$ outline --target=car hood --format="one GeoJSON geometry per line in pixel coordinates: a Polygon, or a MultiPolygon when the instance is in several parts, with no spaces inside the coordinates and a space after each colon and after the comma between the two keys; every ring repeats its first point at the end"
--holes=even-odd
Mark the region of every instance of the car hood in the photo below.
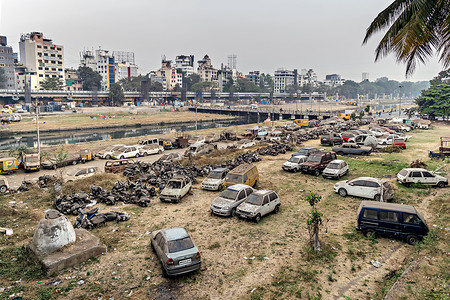
{"type": "Polygon", "coordinates": [[[309,162],[304,162],[303,164],[302,162],[302,166],[316,166],[320,164],[321,163],[309,162]]]}
{"type": "Polygon", "coordinates": [[[234,202],[233,200],[226,199],[221,197],[217,197],[212,201],[212,205],[218,206],[221,207],[227,206],[231,206],[234,202]]]}
{"type": "Polygon", "coordinates": [[[204,179],[202,183],[205,184],[218,185],[222,183],[222,180],[219,179],[207,178],[205,179],[204,179]]]}
{"type": "Polygon", "coordinates": [[[247,212],[253,212],[251,213],[257,212],[257,211],[260,207],[261,206],[250,204],[245,202],[238,206],[238,208],[239,210],[247,212]]]}
{"type": "Polygon", "coordinates": [[[335,186],[345,186],[347,183],[347,181],[345,180],[341,181],[340,181],[335,184],[335,186]]]}
{"type": "Polygon", "coordinates": [[[161,195],[168,196],[176,196],[181,194],[181,189],[174,189],[164,188],[161,193],[161,195]]]}
{"type": "Polygon", "coordinates": [[[448,182],[448,178],[446,178],[446,177],[435,174],[433,175],[435,175],[437,179],[444,180],[442,181],[448,182]]]}
{"type": "Polygon", "coordinates": [[[333,169],[325,168],[323,171],[323,173],[336,174],[338,173],[340,169],[333,169]]]}
{"type": "Polygon", "coordinates": [[[296,167],[300,164],[296,163],[295,163],[287,161],[288,162],[283,163],[283,166],[290,167],[296,167]]]}

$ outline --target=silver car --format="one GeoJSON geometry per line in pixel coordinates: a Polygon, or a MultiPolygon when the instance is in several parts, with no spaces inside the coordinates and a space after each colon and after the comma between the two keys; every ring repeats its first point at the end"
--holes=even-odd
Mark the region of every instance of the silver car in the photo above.
{"type": "Polygon", "coordinates": [[[229,187],[221,193],[218,197],[214,199],[210,207],[211,214],[214,214],[224,216],[230,216],[234,217],[236,214],[236,208],[243,202],[247,199],[247,197],[255,191],[252,187],[242,184],[236,184],[229,187]]]}
{"type": "Polygon", "coordinates": [[[203,180],[202,185],[202,189],[207,190],[218,191],[222,190],[223,184],[223,182],[229,170],[226,168],[217,168],[213,170],[212,170],[208,176],[203,180]]]}
{"type": "Polygon", "coordinates": [[[195,271],[201,269],[201,258],[200,253],[189,235],[184,228],[178,227],[170,228],[154,231],[151,235],[151,245],[162,265],[162,273],[164,277],[179,275],[195,271]]]}
{"type": "Polygon", "coordinates": [[[278,213],[280,205],[280,199],[278,195],[274,191],[268,190],[258,190],[253,193],[248,197],[246,201],[239,205],[237,209],[237,215],[239,218],[252,219],[257,223],[262,219],[260,218],[272,212],[278,213]]]}

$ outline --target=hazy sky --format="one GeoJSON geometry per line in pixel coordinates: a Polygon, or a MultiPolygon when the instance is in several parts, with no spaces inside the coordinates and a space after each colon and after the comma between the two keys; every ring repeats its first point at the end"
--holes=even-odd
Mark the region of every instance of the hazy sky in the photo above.
{"type": "MultiPolygon", "coordinates": [[[[44,36],[65,47],[65,67],[77,67],[79,63],[79,52],[86,48],[127,51],[134,52],[140,72],[144,74],[159,68],[162,54],[174,61],[176,54],[195,55],[196,62],[207,53],[211,58],[214,67],[219,68],[221,63],[227,64],[228,54],[237,54],[237,69],[246,74],[253,69],[272,74],[279,68],[292,69],[315,69],[319,80],[323,80],[326,74],[340,73],[343,78],[360,81],[362,72],[369,72],[371,81],[383,76],[400,81],[405,80],[405,65],[396,64],[392,56],[374,63],[374,50],[381,36],[374,36],[367,45],[361,46],[366,29],[377,14],[389,5],[393,0],[208,0],[129,0],[125,1],[109,0],[0,0],[0,35],[8,36],[8,42],[17,52],[20,34],[35,31],[43,32],[44,36]]],[[[409,81],[431,80],[442,68],[435,56],[425,66],[420,65],[409,81]]]]}

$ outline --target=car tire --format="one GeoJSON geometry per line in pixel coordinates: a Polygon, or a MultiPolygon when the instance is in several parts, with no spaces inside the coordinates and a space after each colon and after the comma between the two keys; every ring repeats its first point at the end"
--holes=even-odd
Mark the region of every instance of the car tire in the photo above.
{"type": "Polygon", "coordinates": [[[152,251],[156,253],[155,248],[153,242],[151,242],[151,249],[154,250],[152,251]]]}
{"type": "Polygon", "coordinates": [[[221,191],[223,189],[223,185],[221,183],[218,188],[218,191],[221,191]]]}
{"type": "Polygon", "coordinates": [[[405,183],[403,184],[407,187],[411,187],[412,185],[412,183],[405,183]]]}
{"type": "Polygon", "coordinates": [[[120,155],[120,159],[124,159],[124,158],[123,154],[121,157],[120,155]]]}
{"type": "Polygon", "coordinates": [[[261,215],[259,214],[257,214],[255,218],[255,222],[258,223],[259,223],[261,219],[261,215]]]}
{"type": "Polygon", "coordinates": [[[72,165],[76,165],[77,163],[77,161],[73,161],[72,164],[72,165]]]}
{"type": "Polygon", "coordinates": [[[139,153],[136,153],[135,158],[139,158],[139,153]]]}
{"type": "Polygon", "coordinates": [[[442,181],[441,181],[437,183],[437,187],[442,188],[446,187],[445,186],[445,183],[442,181]]]}
{"type": "Polygon", "coordinates": [[[318,169],[317,168],[314,172],[314,174],[316,177],[320,176],[320,170],[318,169]]]}
{"type": "Polygon", "coordinates": [[[233,208],[231,211],[230,215],[231,217],[235,217],[236,215],[236,208],[233,208]]]}
{"type": "Polygon", "coordinates": [[[381,198],[381,195],[380,194],[376,194],[373,199],[374,201],[378,201],[379,202],[381,198]]]}
{"type": "Polygon", "coordinates": [[[0,188],[0,192],[3,194],[6,193],[7,189],[6,185],[2,185],[0,188]]]}
{"type": "Polygon", "coordinates": [[[161,266],[162,272],[162,277],[164,278],[168,278],[169,277],[167,272],[163,265],[161,266]]]}
{"type": "Polygon", "coordinates": [[[338,151],[337,154],[338,155],[343,156],[343,152],[342,151],[338,151]]]}
{"type": "Polygon", "coordinates": [[[55,166],[54,164],[52,167],[53,170],[56,170],[57,168],[56,164],[55,166]]]}
{"type": "Polygon", "coordinates": [[[364,235],[369,238],[376,238],[376,231],[372,229],[368,229],[364,231],[364,235]]]}
{"type": "Polygon", "coordinates": [[[343,197],[346,197],[348,193],[347,192],[344,188],[340,188],[338,191],[338,194],[343,197]]]}
{"type": "Polygon", "coordinates": [[[419,240],[417,236],[415,235],[408,235],[406,238],[406,242],[411,245],[413,245],[417,244],[417,243],[419,240]]]}
{"type": "Polygon", "coordinates": [[[162,154],[162,150],[160,150],[159,149],[158,154],[162,154]]]}
{"type": "Polygon", "coordinates": [[[274,212],[276,215],[279,211],[280,205],[276,205],[275,210],[274,208],[274,212]]]}
{"type": "Polygon", "coordinates": [[[110,160],[111,159],[111,155],[106,155],[105,159],[110,160]]]}

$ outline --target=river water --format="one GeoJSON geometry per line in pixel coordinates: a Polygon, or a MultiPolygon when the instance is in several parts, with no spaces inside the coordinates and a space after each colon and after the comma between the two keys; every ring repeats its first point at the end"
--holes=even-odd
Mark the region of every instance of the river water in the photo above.
{"type": "MultiPolygon", "coordinates": [[[[134,128],[118,129],[91,129],[71,131],[49,132],[40,132],[41,145],[52,145],[75,144],[81,142],[87,142],[119,139],[123,138],[138,137],[149,135],[153,135],[164,134],[172,132],[184,132],[195,131],[196,127],[195,123],[190,122],[188,123],[182,123],[175,125],[147,125],[134,128]]],[[[8,150],[21,144],[24,144],[31,148],[36,147],[37,141],[37,137],[35,133],[25,134],[18,133],[11,136],[5,137],[0,137],[0,150],[8,150]]],[[[225,127],[246,124],[245,119],[234,119],[232,120],[210,121],[203,121],[198,123],[198,130],[204,129],[225,127]]]]}

